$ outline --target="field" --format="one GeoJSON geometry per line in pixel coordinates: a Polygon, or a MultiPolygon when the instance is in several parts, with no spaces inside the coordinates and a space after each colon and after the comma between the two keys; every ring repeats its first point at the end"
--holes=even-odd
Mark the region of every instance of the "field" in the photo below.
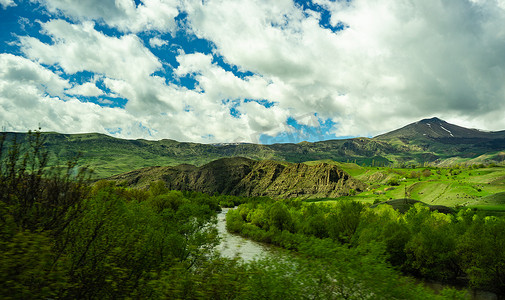
{"type": "MultiPolygon", "coordinates": [[[[505,213],[505,167],[498,166],[446,167],[396,168],[372,167],[363,167],[355,164],[324,161],[328,163],[337,164],[351,175],[364,182],[369,186],[366,191],[352,196],[348,196],[340,199],[350,199],[370,203],[376,203],[393,199],[409,198],[421,201],[429,205],[440,205],[457,208],[466,207],[489,211],[494,211],[498,213],[505,213]]],[[[317,199],[321,201],[331,201],[336,199],[317,199]]],[[[317,162],[307,162],[312,165],[317,162]]]]}

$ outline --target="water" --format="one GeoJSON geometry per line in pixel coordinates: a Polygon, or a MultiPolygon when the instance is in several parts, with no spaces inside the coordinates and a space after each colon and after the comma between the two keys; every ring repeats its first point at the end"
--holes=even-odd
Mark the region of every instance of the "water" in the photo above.
{"type": "MultiPolygon", "coordinates": [[[[222,241],[216,248],[221,254],[221,256],[229,258],[241,258],[247,262],[257,259],[271,257],[277,253],[277,249],[274,247],[259,243],[253,241],[234,234],[229,233],[226,229],[226,213],[233,208],[222,208],[222,212],[218,214],[217,228],[222,241]]],[[[500,298],[497,295],[491,292],[470,289],[467,297],[472,300],[495,300],[500,298]]],[[[423,284],[424,286],[433,290],[438,293],[445,287],[455,287],[450,285],[442,283],[419,280],[419,284],[423,284]]]]}
{"type": "Polygon", "coordinates": [[[272,249],[266,245],[261,244],[234,234],[229,233],[226,229],[226,215],[230,208],[223,208],[221,213],[218,214],[218,219],[217,228],[222,242],[215,248],[220,252],[223,257],[232,258],[238,257],[243,259],[245,261],[249,261],[261,258],[270,257],[272,249]]]}

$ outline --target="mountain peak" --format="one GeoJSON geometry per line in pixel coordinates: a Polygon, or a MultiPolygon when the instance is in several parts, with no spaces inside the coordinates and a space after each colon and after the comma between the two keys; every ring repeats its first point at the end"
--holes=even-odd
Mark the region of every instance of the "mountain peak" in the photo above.
{"type": "Polygon", "coordinates": [[[448,139],[447,142],[453,143],[455,139],[459,139],[461,142],[464,138],[466,143],[471,140],[474,142],[499,138],[503,138],[502,133],[485,132],[474,129],[470,129],[449,123],[436,117],[425,119],[412,123],[401,128],[375,137],[380,140],[388,140],[399,139],[407,141],[417,140],[421,141],[431,141],[435,139],[439,140],[444,139],[448,139]]]}
{"type": "Polygon", "coordinates": [[[433,123],[438,122],[442,122],[446,123],[445,121],[440,119],[436,117],[432,117],[432,118],[423,119],[418,122],[419,123],[428,123],[432,122],[433,123]]]}

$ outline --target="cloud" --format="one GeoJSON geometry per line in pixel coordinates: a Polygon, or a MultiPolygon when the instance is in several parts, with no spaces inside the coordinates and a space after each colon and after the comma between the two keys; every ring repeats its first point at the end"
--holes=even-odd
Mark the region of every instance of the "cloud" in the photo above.
{"type": "MultiPolygon", "coordinates": [[[[101,122],[100,106],[93,106],[92,110],[88,109],[89,114],[96,113],[95,117],[88,116],[91,121],[99,123],[93,128],[100,132],[109,132],[106,128],[119,128],[123,129],[114,131],[116,136],[131,138],[171,138],[183,141],[215,142],[236,141],[257,141],[260,129],[272,134],[279,131],[279,126],[287,117],[286,112],[276,109],[257,108],[252,105],[244,105],[241,109],[244,115],[238,119],[229,114],[229,105],[222,100],[232,99],[257,98],[269,97],[268,92],[271,84],[258,76],[241,79],[212,63],[212,57],[201,54],[180,54],[178,58],[180,64],[175,73],[181,76],[191,73],[199,73],[199,84],[205,91],[192,91],[174,84],[167,83],[165,78],[153,74],[161,67],[161,62],[146,48],[137,37],[130,34],[119,37],[107,36],[95,30],[92,23],[72,24],[62,20],[53,20],[42,24],[42,33],[51,37],[51,43],[44,43],[34,37],[20,37],[21,49],[30,60],[46,65],[60,69],[67,76],[77,75],[81,72],[90,72],[99,77],[110,95],[127,99],[127,103],[121,114],[112,114],[125,119],[119,119],[116,124],[101,122]],[[255,116],[253,112],[263,114],[255,116]]],[[[103,103],[112,99],[100,99],[103,92],[92,81],[72,87],[66,85],[58,95],[60,101],[69,97],[63,94],[98,97],[97,102],[103,103]]],[[[73,120],[78,123],[83,121],[78,110],[69,110],[66,119],[58,118],[52,120],[73,120]]],[[[42,95],[31,97],[40,105],[44,103],[42,95]]],[[[75,105],[79,103],[71,99],[66,102],[75,105]]],[[[52,127],[62,128],[62,125],[51,124],[52,127]]]]}
{"type": "MultiPolygon", "coordinates": [[[[261,76],[255,75],[247,76],[240,78],[235,75],[230,71],[226,71],[215,63],[212,62],[212,56],[199,53],[182,54],[177,57],[179,67],[175,70],[175,74],[182,77],[191,73],[198,83],[198,88],[209,103],[218,103],[223,102],[229,112],[233,108],[242,114],[238,118],[244,120],[251,133],[256,141],[256,135],[263,134],[275,135],[279,133],[284,129],[284,125],[289,115],[289,110],[280,107],[276,103],[267,107],[251,100],[258,100],[271,99],[284,92],[282,86],[277,86],[274,82],[267,80],[261,76]]],[[[222,109],[217,106],[216,109],[222,109]]]]}
{"type": "Polygon", "coordinates": [[[130,108],[131,112],[155,109],[163,111],[178,105],[176,99],[168,99],[164,96],[166,87],[164,81],[159,77],[150,75],[161,69],[162,63],[147,49],[136,35],[127,34],[120,37],[108,36],[94,29],[94,25],[91,21],[80,24],[71,24],[63,20],[52,20],[41,24],[43,33],[51,37],[53,43],[43,43],[38,38],[24,36],[20,38],[21,49],[27,57],[42,64],[59,66],[67,74],[75,74],[79,72],[86,71],[103,76],[113,92],[128,100],[127,104],[130,108]]]}
{"type": "MultiPolygon", "coordinates": [[[[503,84],[505,65],[503,54],[505,42],[502,26],[505,13],[498,2],[438,1],[427,3],[407,0],[393,1],[317,1],[330,12],[332,26],[345,23],[346,29],[335,32],[321,26],[317,14],[304,14],[292,1],[277,1],[273,3],[252,0],[232,3],[215,0],[203,2],[193,2],[189,9],[189,24],[196,35],[214,42],[217,51],[228,63],[261,75],[283,87],[283,92],[270,100],[278,102],[281,108],[291,109],[293,114],[316,112],[323,118],[330,118],[336,123],[334,131],[337,135],[373,135],[428,116],[437,115],[447,119],[483,119],[505,109],[503,84]]],[[[485,128],[505,128],[505,121],[496,123],[488,121],[485,128]]]]}
{"type": "Polygon", "coordinates": [[[91,82],[86,82],[81,85],[77,85],[66,91],[65,93],[69,95],[77,95],[89,97],[97,97],[103,95],[104,93],[102,90],[97,87],[95,83],[91,82]]]}
{"type": "Polygon", "coordinates": [[[70,86],[68,82],[52,72],[44,68],[38,64],[24,58],[10,54],[5,54],[0,54],[0,65],[3,65],[0,69],[0,77],[2,81],[2,86],[4,89],[7,84],[14,83],[18,83],[19,87],[15,91],[22,91],[24,86],[32,86],[43,93],[58,96],[64,96],[64,90],[70,86]]]}
{"type": "Polygon", "coordinates": [[[124,35],[120,37],[108,36],[94,29],[94,23],[90,22],[79,24],[72,24],[62,20],[52,20],[45,23],[41,23],[42,33],[51,37],[53,43],[45,43],[36,38],[26,36],[20,37],[21,50],[29,58],[44,64],[52,65],[57,64],[67,73],[72,74],[85,70],[115,78],[135,78],[148,76],[161,68],[162,64],[143,44],[141,40],[135,35],[131,34],[124,35]]]}
{"type": "MultiPolygon", "coordinates": [[[[274,136],[295,129],[287,124],[290,119],[301,128],[315,128],[319,124],[337,136],[372,136],[426,117],[436,116],[467,126],[493,130],[505,129],[505,56],[505,2],[472,0],[452,1],[433,0],[429,3],[410,0],[362,0],[344,1],[314,0],[313,11],[290,0],[267,1],[257,0],[226,1],[222,0],[144,1],[138,5],[128,0],[102,1],[41,0],[51,15],[63,18],[40,23],[41,33],[19,37],[19,47],[24,56],[3,56],[6,68],[0,70],[2,109],[5,115],[17,108],[31,121],[37,112],[52,123],[52,130],[85,128],[101,132],[112,132],[119,137],[170,138],[183,141],[209,142],[256,141],[264,134],[274,136]],[[122,108],[112,109],[72,99],[73,95],[96,97],[99,104],[114,101],[114,96],[128,101],[122,108]],[[73,81],[82,71],[100,79],[99,88],[92,79],[73,81]],[[204,39],[211,47],[211,51],[204,51],[190,43],[204,39]],[[188,79],[195,81],[195,89],[187,89],[180,83],[188,79]],[[165,33],[170,33],[173,39],[161,40],[165,33]],[[81,86],[69,83],[85,81],[81,86]],[[94,124],[87,124],[83,115],[94,124]]],[[[11,124],[27,122],[10,115],[11,124]]]]}
{"type": "Polygon", "coordinates": [[[12,0],[0,0],[0,6],[2,6],[2,9],[5,9],[11,6],[16,6],[15,2],[12,0]]]}
{"type": "Polygon", "coordinates": [[[70,84],[56,74],[40,65],[25,58],[8,54],[0,54],[0,63],[2,67],[0,71],[0,124],[8,130],[17,131],[25,131],[29,129],[35,129],[40,126],[45,130],[67,133],[86,132],[105,132],[104,127],[122,124],[128,124],[130,118],[123,110],[106,108],[90,103],[84,103],[74,99],[62,100],[65,89],[69,88],[70,84]]]}
{"type": "Polygon", "coordinates": [[[168,42],[159,38],[155,37],[154,37],[149,40],[149,45],[153,48],[159,48],[163,46],[168,44],[168,42]]]}
{"type": "Polygon", "coordinates": [[[89,0],[83,1],[61,0],[31,0],[37,1],[46,6],[49,12],[56,14],[60,14],[71,17],[79,21],[86,21],[95,20],[106,24],[123,32],[134,32],[149,31],[170,32],[175,30],[176,26],[175,18],[179,13],[179,1],[175,0],[144,0],[137,7],[133,0],[89,0]]]}

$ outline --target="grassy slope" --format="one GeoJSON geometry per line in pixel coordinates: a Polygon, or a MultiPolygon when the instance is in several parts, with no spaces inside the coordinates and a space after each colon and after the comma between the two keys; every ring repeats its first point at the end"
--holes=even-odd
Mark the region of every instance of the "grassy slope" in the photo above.
{"type": "MultiPolygon", "coordinates": [[[[369,190],[355,196],[344,197],[339,200],[350,199],[371,203],[391,199],[405,198],[406,191],[409,198],[421,201],[431,205],[442,205],[451,207],[464,206],[487,210],[505,211],[505,167],[492,167],[476,169],[470,169],[430,168],[432,175],[418,178],[409,178],[412,172],[421,172],[428,168],[404,169],[397,168],[393,169],[380,167],[362,167],[357,165],[333,162],[352,175],[369,185],[369,190]],[[396,186],[388,185],[388,181],[394,178],[398,179],[400,185],[396,186]]],[[[309,165],[317,162],[308,162],[309,165]]],[[[319,199],[323,200],[335,200],[333,199],[319,199]]]]}
{"type": "MultiPolygon", "coordinates": [[[[90,166],[94,171],[94,176],[101,178],[149,166],[173,166],[185,163],[199,166],[225,156],[217,150],[217,148],[209,145],[190,143],[181,143],[169,140],[154,141],[140,140],[123,140],[97,134],[84,134],[70,135],[48,134],[48,140],[46,146],[59,160],[64,161],[72,158],[78,153],[82,153],[79,159],[80,164],[90,166]]],[[[268,154],[258,150],[257,155],[259,158],[268,157],[268,154]]]]}
{"type": "MultiPolygon", "coordinates": [[[[47,147],[53,154],[53,164],[63,163],[69,159],[74,158],[77,153],[82,153],[79,163],[92,167],[95,171],[98,179],[144,167],[153,166],[172,166],[184,163],[200,166],[214,160],[225,157],[241,156],[253,159],[263,159],[292,162],[302,162],[322,160],[327,160],[345,162],[371,166],[404,165],[417,165],[427,162],[439,164],[452,164],[472,161],[483,162],[494,159],[498,162],[505,160],[505,153],[499,152],[493,148],[477,149],[473,146],[450,145],[437,143],[429,143],[436,151],[426,149],[424,144],[415,145],[406,144],[398,140],[384,141],[376,139],[358,138],[343,140],[332,140],[313,143],[260,145],[250,144],[241,144],[216,146],[205,144],[185,143],[169,140],[152,141],[144,140],[126,140],[114,138],[106,135],[93,133],[87,134],[73,134],[43,133],[47,138],[47,147]]],[[[9,133],[10,138],[15,135],[22,141],[27,134],[17,133],[9,133]]]]}

